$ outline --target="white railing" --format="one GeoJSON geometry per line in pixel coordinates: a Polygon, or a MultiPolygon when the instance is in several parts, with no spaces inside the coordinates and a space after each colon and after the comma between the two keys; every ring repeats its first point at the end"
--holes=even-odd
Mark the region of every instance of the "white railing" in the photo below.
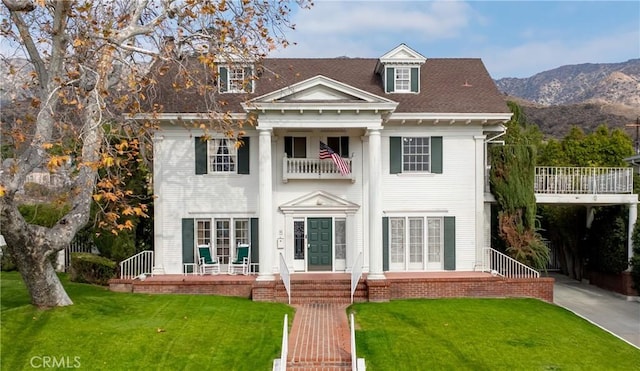
{"type": "MultiPolygon", "coordinates": [[[[287,183],[289,179],[349,179],[354,183],[355,179],[353,171],[346,175],[342,175],[335,163],[330,159],[304,158],[289,158],[285,156],[283,159],[283,181],[287,183]]],[[[347,165],[352,171],[352,159],[350,158],[342,158],[347,165]]]]}
{"type": "Polygon", "coordinates": [[[361,276],[362,276],[363,266],[363,254],[364,253],[360,252],[353,265],[351,271],[351,303],[353,303],[353,299],[355,291],[357,287],[361,276]]]}
{"type": "Polygon", "coordinates": [[[354,315],[352,312],[350,315],[350,333],[351,349],[351,353],[352,371],[365,371],[366,369],[364,358],[357,358],[356,350],[355,333],[354,315]]]}
{"type": "Polygon", "coordinates": [[[286,371],[288,352],[288,317],[285,313],[284,319],[282,341],[282,345],[280,359],[275,359],[273,364],[272,371],[286,371]]]}
{"type": "Polygon", "coordinates": [[[290,275],[289,270],[286,264],[286,262],[282,253],[280,253],[279,256],[279,268],[280,276],[283,282],[288,298],[288,304],[291,304],[291,296],[290,279],[290,275]]]}
{"type": "Polygon", "coordinates": [[[145,250],[121,262],[120,263],[120,279],[129,278],[135,278],[145,274],[151,275],[152,273],[154,261],[154,252],[150,250],[145,250]]]}
{"type": "Polygon", "coordinates": [[[509,278],[540,278],[540,273],[534,269],[492,248],[483,248],[483,270],[490,272],[495,275],[503,276],[509,278]]]}
{"type": "Polygon", "coordinates": [[[632,167],[622,168],[588,167],[535,167],[535,176],[534,189],[535,193],[552,194],[629,194],[633,193],[633,171],[632,167]]]}

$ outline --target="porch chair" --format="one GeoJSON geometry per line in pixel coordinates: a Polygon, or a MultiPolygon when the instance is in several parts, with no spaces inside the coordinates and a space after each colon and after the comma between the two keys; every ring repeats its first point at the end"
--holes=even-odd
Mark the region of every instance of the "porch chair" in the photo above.
{"type": "Polygon", "coordinates": [[[203,275],[208,273],[212,274],[220,274],[220,264],[219,260],[212,256],[211,251],[209,245],[198,245],[198,262],[200,274],[203,275]]]}
{"type": "Polygon", "coordinates": [[[228,274],[236,274],[240,272],[244,275],[249,275],[250,259],[250,255],[249,251],[251,246],[247,244],[238,244],[236,251],[235,260],[229,262],[228,269],[228,274]]]}

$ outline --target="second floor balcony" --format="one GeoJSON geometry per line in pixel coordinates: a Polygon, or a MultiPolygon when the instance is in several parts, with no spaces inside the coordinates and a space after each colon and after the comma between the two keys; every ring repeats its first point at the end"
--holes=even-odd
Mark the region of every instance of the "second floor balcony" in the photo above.
{"type": "Polygon", "coordinates": [[[355,182],[355,176],[352,170],[352,158],[342,158],[350,172],[343,175],[332,159],[304,158],[289,158],[284,155],[283,162],[283,183],[293,179],[321,179],[344,180],[350,180],[352,183],[355,182]]]}
{"type": "Polygon", "coordinates": [[[629,194],[633,193],[633,169],[630,167],[621,168],[591,167],[535,167],[535,175],[534,190],[536,194],[629,194]]]}

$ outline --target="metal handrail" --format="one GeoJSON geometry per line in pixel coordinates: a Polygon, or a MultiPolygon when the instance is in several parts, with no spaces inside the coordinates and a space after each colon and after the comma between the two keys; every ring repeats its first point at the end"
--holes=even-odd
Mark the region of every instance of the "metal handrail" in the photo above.
{"type": "Polygon", "coordinates": [[[360,279],[362,275],[363,267],[363,254],[364,253],[360,252],[353,265],[351,271],[351,303],[353,303],[354,294],[360,279]]]}
{"type": "Polygon", "coordinates": [[[120,262],[120,279],[129,278],[134,278],[139,277],[144,274],[152,275],[154,260],[154,252],[151,250],[145,250],[120,262]]]}
{"type": "Polygon", "coordinates": [[[366,367],[365,365],[364,358],[358,358],[356,353],[355,330],[355,326],[354,315],[352,312],[350,315],[350,333],[351,349],[351,353],[352,371],[366,371],[366,367]]]}
{"type": "Polygon", "coordinates": [[[483,270],[488,271],[495,275],[498,275],[509,278],[539,278],[540,274],[538,271],[492,248],[483,248],[483,270]]]}
{"type": "Polygon", "coordinates": [[[281,252],[279,255],[280,260],[279,267],[280,276],[283,282],[286,291],[288,296],[288,304],[291,304],[291,295],[290,290],[291,292],[290,283],[290,273],[283,255],[281,252]]]}

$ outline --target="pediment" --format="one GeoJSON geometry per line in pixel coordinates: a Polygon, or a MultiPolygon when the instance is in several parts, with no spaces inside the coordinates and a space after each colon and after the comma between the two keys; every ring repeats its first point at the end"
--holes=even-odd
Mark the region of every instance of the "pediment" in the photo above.
{"type": "Polygon", "coordinates": [[[289,86],[255,98],[249,101],[247,105],[258,105],[262,103],[324,103],[361,103],[365,104],[370,103],[397,104],[393,101],[376,95],[321,75],[316,76],[289,86]]]}
{"type": "Polygon", "coordinates": [[[390,63],[417,64],[423,64],[427,59],[419,53],[404,44],[401,44],[392,50],[386,53],[379,59],[381,63],[386,64],[390,63]]]}
{"type": "Polygon", "coordinates": [[[316,191],[290,201],[279,206],[279,209],[284,212],[307,211],[342,211],[348,213],[353,213],[357,211],[360,206],[333,194],[323,191],[316,191]]]}

